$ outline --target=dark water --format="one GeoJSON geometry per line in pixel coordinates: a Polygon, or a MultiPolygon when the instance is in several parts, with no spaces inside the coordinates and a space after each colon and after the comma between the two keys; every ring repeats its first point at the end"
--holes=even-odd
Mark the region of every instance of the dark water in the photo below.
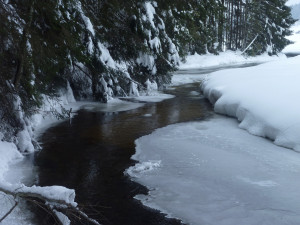
{"type": "MultiPolygon", "coordinates": [[[[71,123],[67,121],[47,130],[42,136],[40,140],[44,149],[36,154],[35,161],[37,167],[39,180],[38,185],[44,186],[53,185],[62,185],[76,190],[76,201],[84,207],[84,211],[102,224],[113,225],[170,225],[181,224],[179,220],[168,219],[162,214],[155,210],[146,207],[132,197],[138,194],[147,194],[148,190],[144,187],[132,181],[122,173],[125,169],[135,164],[130,158],[135,152],[134,140],[144,135],[149,134],[156,129],[175,123],[200,120],[204,120],[213,115],[212,105],[200,95],[193,95],[191,91],[199,91],[199,83],[180,86],[164,92],[175,95],[177,97],[158,103],[147,103],[142,107],[130,111],[109,113],[80,110],[71,123]],[[144,114],[153,115],[145,118],[144,114]]],[[[44,216],[40,224],[49,224],[53,223],[52,219],[44,216]]],[[[198,70],[198,73],[206,73],[221,69],[219,67],[212,70],[198,70]]]]}
{"type": "Polygon", "coordinates": [[[299,55],[300,55],[299,53],[285,53],[285,54],[288,58],[295,57],[299,55]]]}

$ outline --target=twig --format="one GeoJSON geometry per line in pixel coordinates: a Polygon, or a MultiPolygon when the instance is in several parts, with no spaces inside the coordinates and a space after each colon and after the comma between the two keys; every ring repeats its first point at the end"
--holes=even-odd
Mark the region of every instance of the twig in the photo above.
{"type": "Polygon", "coordinates": [[[10,214],[11,214],[14,209],[15,209],[18,204],[18,203],[16,200],[15,203],[13,207],[1,218],[0,219],[0,223],[10,214]]]}

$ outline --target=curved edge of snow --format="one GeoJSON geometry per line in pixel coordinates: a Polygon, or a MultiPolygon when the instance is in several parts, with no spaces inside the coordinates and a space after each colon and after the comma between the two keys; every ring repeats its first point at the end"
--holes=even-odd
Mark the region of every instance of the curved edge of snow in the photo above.
{"type": "Polygon", "coordinates": [[[300,97],[300,92],[296,85],[300,79],[298,72],[298,66],[300,62],[300,57],[295,57],[289,59],[268,63],[253,67],[240,69],[215,72],[201,84],[200,88],[204,95],[214,106],[215,112],[221,114],[237,118],[240,123],[239,127],[246,130],[253,135],[259,136],[273,140],[275,145],[300,151],[300,135],[299,137],[300,123],[297,114],[300,113],[300,108],[296,104],[297,97],[300,97]]]}

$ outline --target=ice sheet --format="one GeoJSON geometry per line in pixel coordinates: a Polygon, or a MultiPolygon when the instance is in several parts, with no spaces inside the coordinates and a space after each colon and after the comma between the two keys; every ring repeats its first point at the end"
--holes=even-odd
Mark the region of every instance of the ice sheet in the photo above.
{"type": "Polygon", "coordinates": [[[147,136],[140,138],[136,141],[136,153],[132,158],[138,161],[138,168],[146,162],[160,162],[159,166],[152,169],[146,168],[139,173],[131,168],[126,172],[132,175],[132,179],[148,187],[150,191],[148,196],[140,195],[135,197],[146,205],[160,210],[166,213],[171,217],[179,218],[189,224],[200,224],[231,225],[235,224],[252,225],[256,224],[273,225],[294,225],[299,224],[300,218],[300,179],[300,156],[297,152],[277,146],[266,139],[251,135],[245,131],[238,128],[238,122],[234,119],[218,116],[209,121],[178,124],[159,129],[147,136]]]}

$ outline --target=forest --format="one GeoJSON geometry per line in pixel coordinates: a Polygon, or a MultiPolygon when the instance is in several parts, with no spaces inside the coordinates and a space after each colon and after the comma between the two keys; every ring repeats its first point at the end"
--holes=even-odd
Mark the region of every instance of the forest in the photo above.
{"type": "Polygon", "coordinates": [[[290,42],[284,37],[290,34],[289,28],[295,21],[291,16],[291,9],[285,5],[286,0],[159,0],[155,1],[137,0],[120,1],[116,0],[57,0],[53,1],[21,0],[0,0],[0,72],[0,115],[1,119],[0,130],[3,134],[3,140],[17,142],[16,137],[28,124],[28,118],[39,111],[46,98],[56,99],[61,91],[68,88],[72,89],[77,100],[85,99],[106,102],[112,97],[136,95],[146,93],[149,88],[154,87],[162,88],[170,82],[171,74],[188,54],[217,54],[226,50],[238,51],[246,55],[259,55],[266,52],[271,56],[279,52],[290,42]]]}

